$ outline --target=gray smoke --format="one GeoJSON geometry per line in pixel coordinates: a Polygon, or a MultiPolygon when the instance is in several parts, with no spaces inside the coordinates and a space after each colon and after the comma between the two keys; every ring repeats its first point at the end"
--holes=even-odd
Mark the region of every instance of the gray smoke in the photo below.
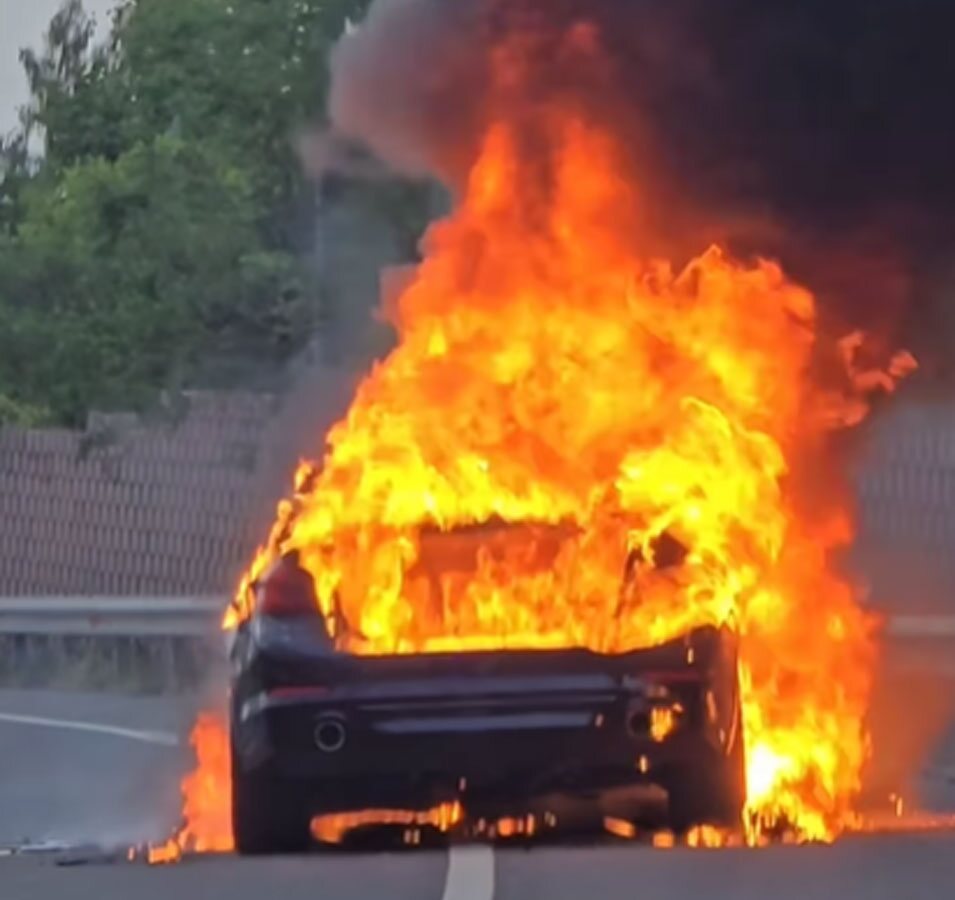
{"type": "Polygon", "coordinates": [[[436,176],[453,185],[470,164],[480,127],[475,107],[481,102],[480,90],[474,90],[484,80],[488,46],[481,40],[481,5],[470,0],[448,3],[441,0],[376,0],[361,27],[343,36],[333,51],[329,111],[333,124],[340,133],[362,140],[396,169],[412,176],[436,176]]]}

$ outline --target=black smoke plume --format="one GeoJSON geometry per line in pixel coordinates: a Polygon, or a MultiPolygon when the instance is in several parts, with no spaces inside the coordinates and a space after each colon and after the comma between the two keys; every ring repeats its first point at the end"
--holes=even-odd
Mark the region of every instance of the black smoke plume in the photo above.
{"type": "Polygon", "coordinates": [[[473,159],[484,127],[507,103],[534,104],[558,98],[612,129],[632,151],[633,173],[655,211],[657,232],[686,253],[715,238],[744,256],[753,253],[780,258],[789,272],[814,288],[834,329],[862,326],[911,343],[929,372],[942,371],[955,326],[955,265],[950,263],[955,237],[955,5],[947,0],[622,0],[376,0],[362,26],[341,41],[333,57],[332,117],[340,132],[363,141],[392,165],[415,174],[435,174],[453,188],[459,186],[473,159]],[[508,40],[519,40],[531,90],[514,99],[489,90],[494,54],[508,40]]]}

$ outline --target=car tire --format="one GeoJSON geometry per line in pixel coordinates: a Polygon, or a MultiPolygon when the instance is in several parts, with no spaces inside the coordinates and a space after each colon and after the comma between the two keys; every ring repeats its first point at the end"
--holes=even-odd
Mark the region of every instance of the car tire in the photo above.
{"type": "Polygon", "coordinates": [[[277,780],[242,771],[233,748],[232,755],[232,822],[235,850],[240,855],[293,854],[305,852],[310,845],[309,816],[301,799],[295,797],[290,789],[277,780]]]}
{"type": "Polygon", "coordinates": [[[733,829],[741,827],[746,795],[745,776],[745,757],[739,710],[735,740],[728,751],[673,778],[669,786],[669,820],[671,828],[678,834],[684,834],[696,825],[710,825],[733,829]]]}

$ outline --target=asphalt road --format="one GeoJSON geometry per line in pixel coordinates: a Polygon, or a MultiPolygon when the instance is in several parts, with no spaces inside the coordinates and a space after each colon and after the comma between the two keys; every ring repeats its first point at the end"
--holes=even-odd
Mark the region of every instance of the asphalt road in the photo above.
{"type": "Polygon", "coordinates": [[[91,842],[106,844],[142,841],[168,832],[179,816],[178,782],[184,768],[190,764],[187,748],[132,738],[126,733],[163,736],[187,734],[196,703],[190,701],[91,694],[69,694],[40,691],[0,691],[0,846],[27,841],[91,842]],[[117,733],[78,730],[85,725],[119,729],[117,733]]]}
{"type": "Polygon", "coordinates": [[[633,900],[719,898],[757,900],[940,900],[950,896],[955,879],[955,836],[939,833],[919,835],[883,835],[846,839],[831,847],[780,847],[763,850],[655,850],[642,846],[515,849],[462,848],[449,855],[438,851],[369,855],[331,855],[267,860],[200,858],[168,868],[123,864],[62,868],[43,858],[14,858],[0,863],[0,892],[5,900],[39,900],[69,898],[80,900],[165,900],[177,896],[229,897],[239,900],[279,897],[283,900],[384,900],[534,900],[633,900]],[[463,875],[450,876],[455,866],[463,875]]]}
{"type": "MultiPolygon", "coordinates": [[[[761,850],[657,850],[642,844],[624,843],[593,846],[471,847],[395,853],[323,853],[301,858],[241,860],[230,857],[197,857],[173,866],[149,867],[142,863],[92,861],[80,866],[63,866],[55,853],[20,853],[0,859],[1,900],[114,900],[204,896],[250,900],[264,898],[342,900],[528,900],[607,900],[660,897],[675,900],[703,897],[846,900],[950,897],[955,880],[955,831],[937,830],[918,833],[887,833],[846,838],[829,847],[777,847],[761,850]]],[[[162,737],[187,734],[195,706],[193,701],[0,691],[0,845],[20,843],[25,839],[118,844],[163,836],[177,819],[177,781],[189,761],[184,747],[162,737]]],[[[955,809],[955,788],[936,774],[922,784],[936,807],[955,809]]]]}

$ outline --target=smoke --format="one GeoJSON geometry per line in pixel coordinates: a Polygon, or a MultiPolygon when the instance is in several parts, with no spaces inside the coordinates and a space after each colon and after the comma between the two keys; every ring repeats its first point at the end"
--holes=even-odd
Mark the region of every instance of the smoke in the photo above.
{"type": "Polygon", "coordinates": [[[834,333],[851,325],[875,329],[911,342],[929,369],[947,354],[938,333],[948,324],[943,298],[952,278],[944,263],[955,242],[955,58],[948,46],[955,22],[955,8],[945,0],[848,0],[836,5],[820,0],[668,0],[376,0],[362,26],[342,39],[332,57],[331,118],[339,132],[364,142],[392,165],[414,175],[435,174],[453,189],[461,185],[488,123],[504,112],[531,120],[533,110],[556,100],[611,128],[630,152],[633,180],[640,185],[647,234],[675,254],[696,252],[705,241],[720,240],[741,254],[772,255],[815,290],[834,333]],[[522,81],[520,93],[508,92],[507,67],[522,81]]]}
{"type": "Polygon", "coordinates": [[[490,47],[482,35],[482,4],[469,0],[451,4],[440,0],[376,0],[362,26],[343,36],[332,53],[332,79],[329,106],[331,120],[340,133],[362,140],[394,167],[414,177],[437,175],[450,185],[458,182],[475,153],[480,132],[479,107],[490,47]]]}

